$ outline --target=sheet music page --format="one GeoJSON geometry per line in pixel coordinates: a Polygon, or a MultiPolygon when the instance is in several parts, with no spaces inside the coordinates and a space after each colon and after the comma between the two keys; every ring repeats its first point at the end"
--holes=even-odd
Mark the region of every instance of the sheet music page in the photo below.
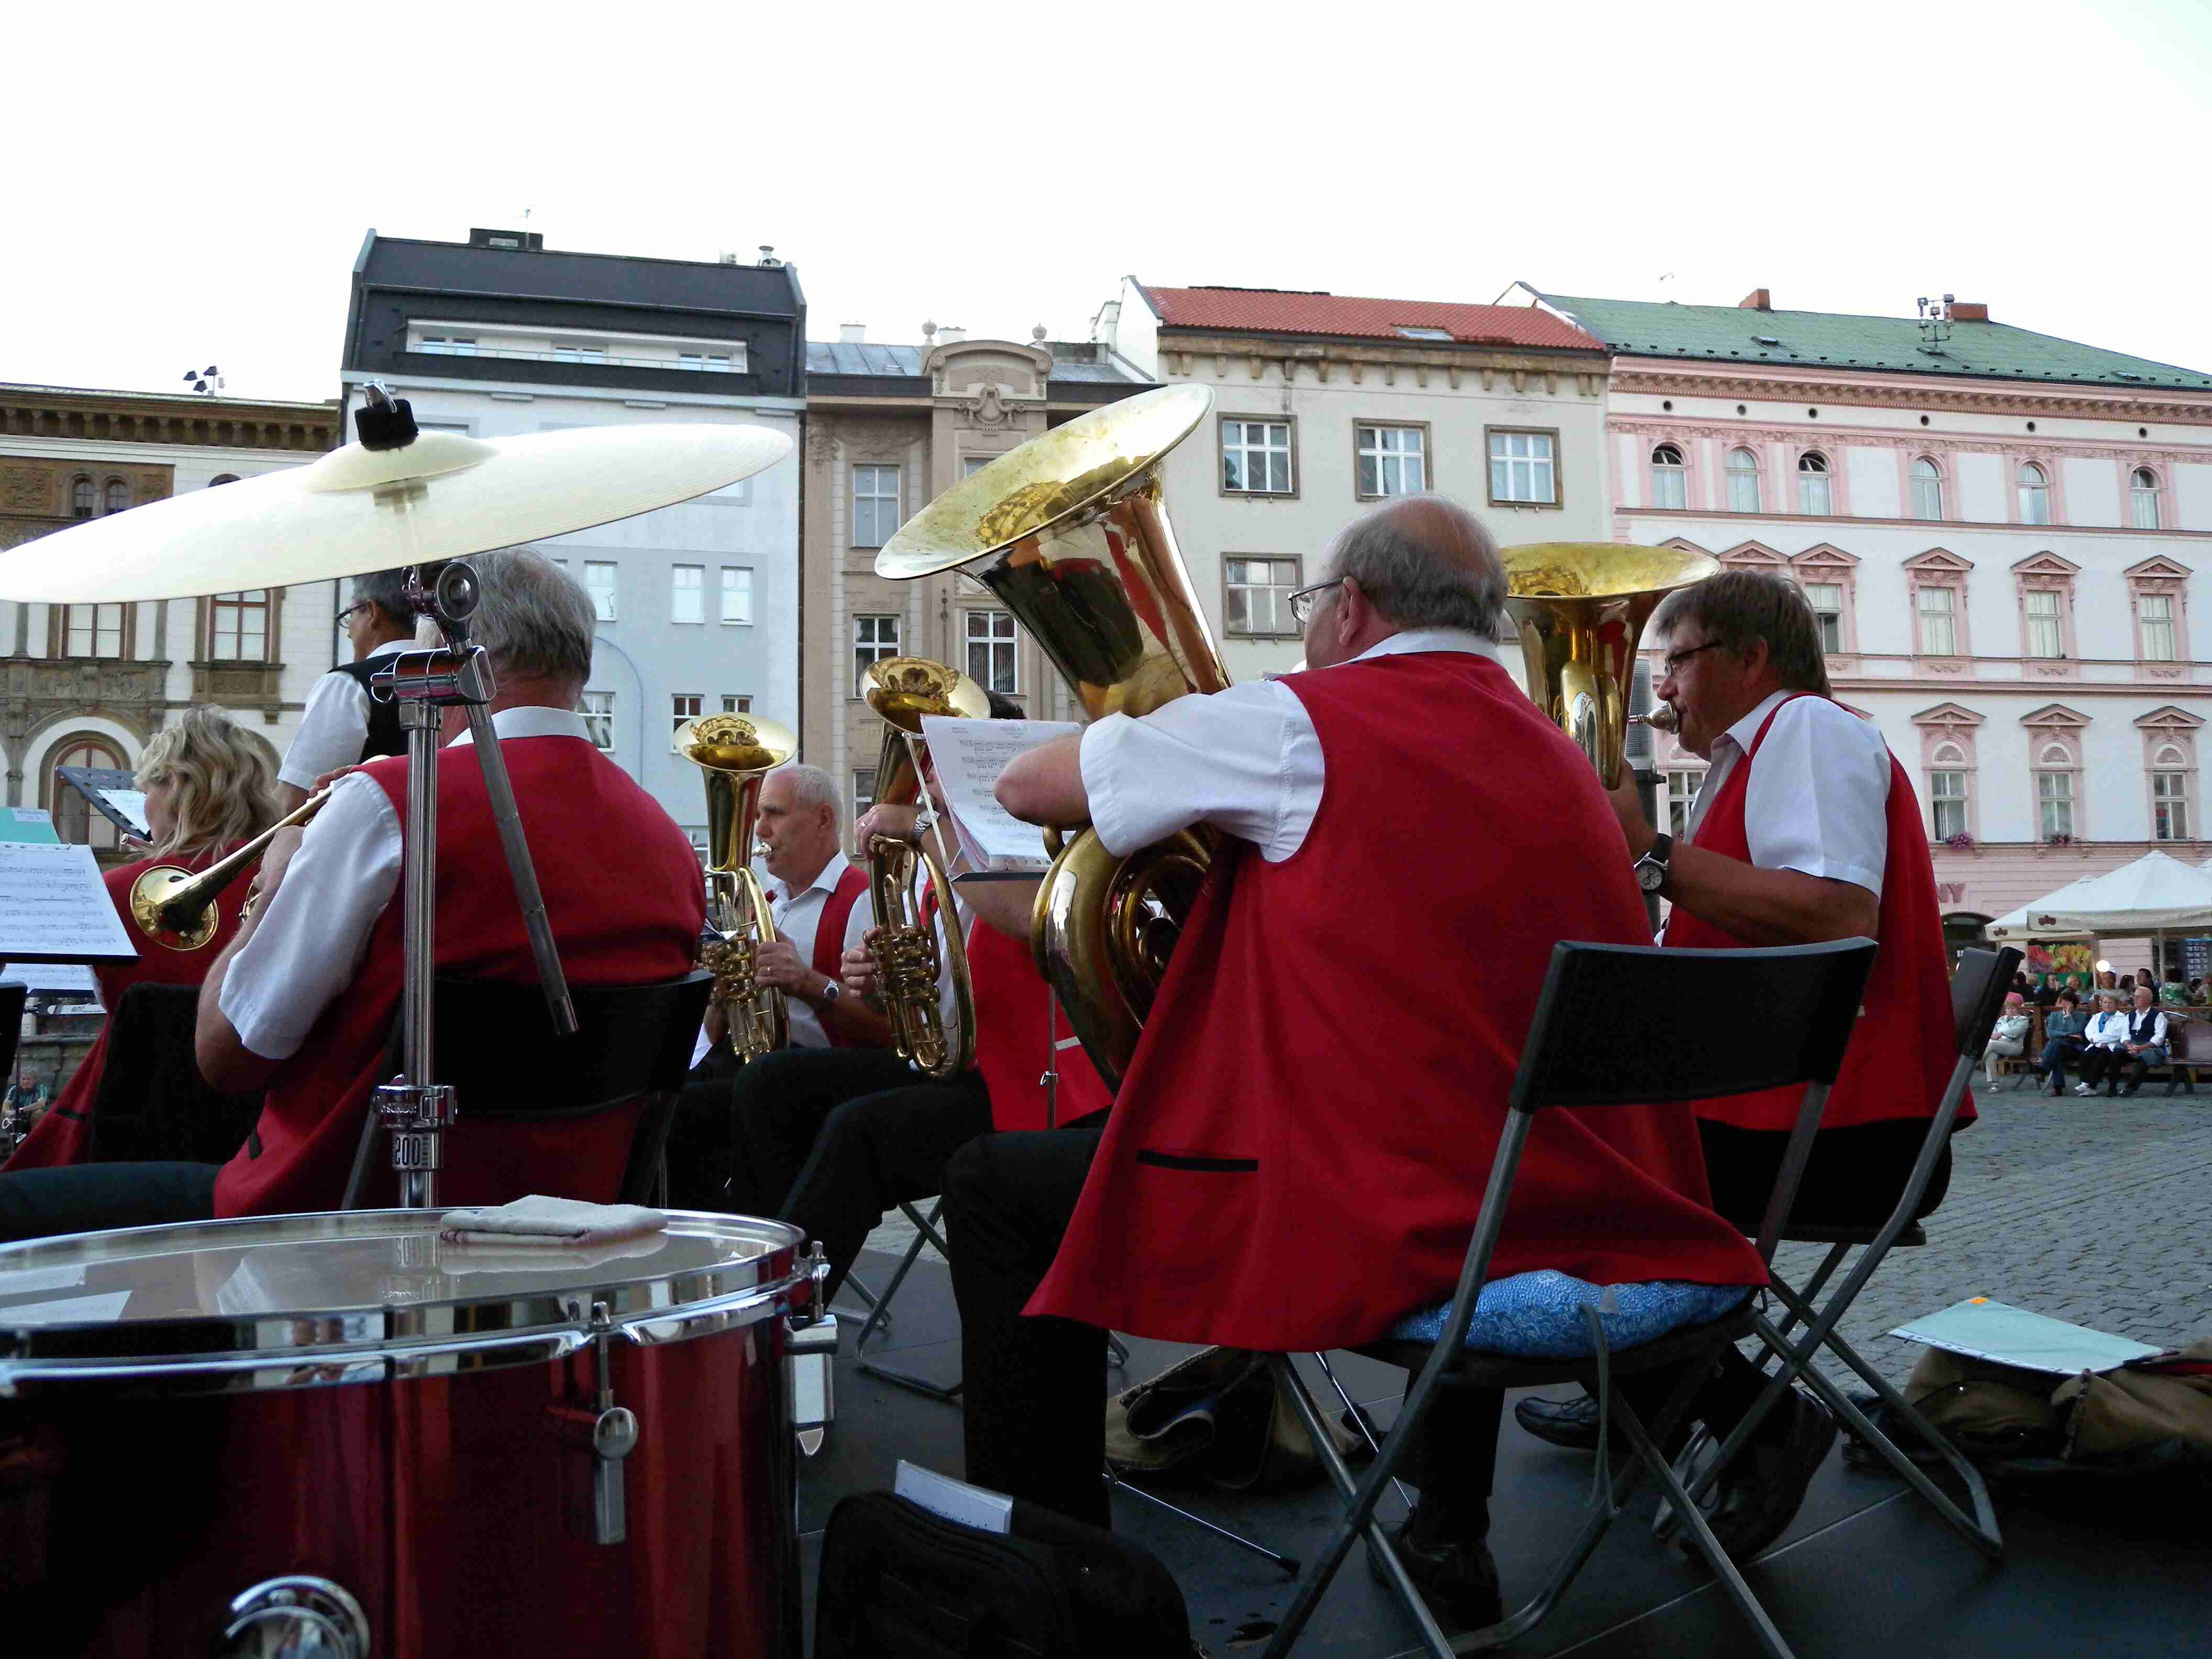
{"type": "Polygon", "coordinates": [[[0,959],[16,960],[40,956],[76,961],[135,959],[139,953],[108,896],[91,849],[86,846],[0,842],[0,959]]]}
{"type": "Polygon", "coordinates": [[[1042,872],[1050,866],[1041,828],[1017,820],[997,802],[994,791],[999,777],[1016,757],[1039,745],[1082,730],[1075,722],[977,720],[926,715],[922,721],[924,737],[962,843],[970,862],[988,871],[1042,872]]]}
{"type": "Polygon", "coordinates": [[[52,844],[58,843],[59,838],[47,809],[19,807],[0,811],[0,840],[52,844]]]}

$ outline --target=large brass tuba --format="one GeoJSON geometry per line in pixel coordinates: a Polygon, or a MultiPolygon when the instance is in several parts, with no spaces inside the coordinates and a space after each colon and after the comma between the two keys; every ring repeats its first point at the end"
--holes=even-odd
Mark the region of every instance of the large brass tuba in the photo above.
{"type": "MultiPolygon", "coordinates": [[[[862,852],[868,860],[874,921],[879,933],[872,945],[896,1052],[917,1069],[939,1080],[958,1076],[974,1065],[977,1027],[964,943],[954,915],[939,829],[938,845],[872,835],[862,852]],[[937,933],[914,908],[916,861],[925,867],[945,916],[941,956],[937,933]],[[950,981],[954,1005],[952,1030],[945,1030],[939,998],[941,980],[950,981]]],[[[913,805],[922,798],[921,720],[926,714],[988,719],[990,703],[981,687],[964,674],[930,659],[901,657],[872,662],[863,677],[866,702],[885,722],[874,794],[877,805],[913,805]]]]}
{"type": "MultiPolygon", "coordinates": [[[[957,568],[989,588],[1037,640],[1089,716],[1147,714],[1178,696],[1224,689],[1231,680],[1189,579],[1161,501],[1161,459],[1206,417],[1213,394],[1202,386],[1164,387],[1092,411],[1031,440],[947,490],[900,530],[878,554],[878,574],[910,580],[957,568]]],[[[1031,935],[1038,961],[1084,1047],[1110,1088],[1118,1085],[1214,847],[1211,830],[1193,830],[1117,859],[1087,830],[1059,850],[1039,893],[1031,935]]]]}
{"type": "MultiPolygon", "coordinates": [[[[1632,673],[1644,627],[1665,595],[1717,574],[1719,562],[1709,556],[1675,548],[1607,544],[1548,543],[1509,547],[1501,552],[1508,580],[1507,608],[1518,627],[1527,690],[1535,703],[1583,750],[1607,788],[1615,786],[1625,749],[1632,673]]],[[[1671,729],[1671,722],[1656,711],[1643,720],[1658,729],[1671,729]]]]}
{"type": "Polygon", "coordinates": [[[746,1062],[784,1045],[788,1036],[784,995],[775,988],[754,991],[756,951],[777,938],[769,902],[750,867],[760,794],[767,774],[791,760],[798,746],[793,734],[780,724],[749,714],[727,714],[696,717],[674,730],[672,751],[700,767],[706,788],[708,819],[706,867],[709,897],[708,926],[717,936],[702,952],[702,963],[716,975],[711,999],[726,1009],[733,1053],[746,1062]]]}

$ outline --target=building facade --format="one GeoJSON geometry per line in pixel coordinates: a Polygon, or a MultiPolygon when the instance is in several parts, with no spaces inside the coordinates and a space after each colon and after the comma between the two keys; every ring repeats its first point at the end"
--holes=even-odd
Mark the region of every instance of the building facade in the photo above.
{"type": "Polygon", "coordinates": [[[854,809],[873,801],[883,724],[861,697],[861,677],[870,661],[903,655],[941,660],[1021,703],[1031,719],[1076,719],[1072,696],[1024,629],[981,584],[957,574],[896,582],[875,574],[876,554],[901,524],[949,486],[1030,438],[1102,404],[1146,388],[1146,378],[1101,344],[1043,340],[967,339],[962,331],[925,325],[921,346],[869,343],[863,325],[846,324],[838,342],[809,343],[805,489],[805,640],[803,755],[847,782],[854,809]]]}
{"type": "MultiPolygon", "coordinates": [[[[1837,696],[1875,720],[1914,781],[1933,848],[1940,897],[1954,938],[2080,877],[2103,872],[2156,848],[2195,864],[2209,852],[2197,756],[2212,689],[2212,620],[2199,600],[2212,560],[2212,377],[2005,325],[1984,305],[1945,304],[1921,321],[1774,310],[1763,289],[1735,307],[1689,307],[1528,295],[1533,302],[1603,338],[1614,353],[1607,428],[1613,539],[1695,546],[1732,565],[1773,570],[1801,583],[1821,619],[1837,696]]],[[[1662,751],[1678,823],[1703,763],[1667,743],[1662,751]]]]}
{"type": "Polygon", "coordinates": [[[635,422],[757,424],[787,433],[793,453],[766,472],[701,498],[539,544],[591,592],[599,615],[594,669],[582,708],[595,741],[703,845],[707,800],[696,768],[671,751],[673,726],[697,714],[756,712],[796,729],[800,725],[799,536],[805,303],[794,267],[769,256],[757,263],[698,262],[547,251],[535,234],[476,229],[466,245],[367,236],[354,270],[341,372],[349,412],[372,380],[409,399],[421,424],[483,440],[635,422]]]}
{"type": "MultiPolygon", "coordinates": [[[[118,858],[117,832],[54,776],[60,766],[134,770],[145,744],[174,712],[198,702],[223,706],[276,763],[289,745],[313,682],[331,666],[337,642],[333,583],[127,603],[81,605],[0,603],[0,744],[6,750],[6,805],[46,807],[65,840],[91,844],[104,859],[118,858]]],[[[73,524],[269,471],[308,464],[342,440],[336,405],[9,385],[0,386],[0,548],[15,547],[73,524]]]]}
{"type": "Polygon", "coordinates": [[[1456,498],[1482,516],[1501,544],[1607,539],[1611,534],[1604,460],[1607,355],[1600,341],[1541,308],[1375,299],[1269,289],[1159,287],[1128,276],[1094,322],[1096,337],[1143,373],[1167,384],[1191,381],[1212,387],[1217,402],[1206,426],[1170,454],[1164,471],[1168,505],[1198,593],[1206,605],[1235,678],[1291,668],[1303,650],[1285,600],[1298,587],[1316,580],[1328,541],[1361,509],[1394,495],[1432,489],[1456,498]]]}

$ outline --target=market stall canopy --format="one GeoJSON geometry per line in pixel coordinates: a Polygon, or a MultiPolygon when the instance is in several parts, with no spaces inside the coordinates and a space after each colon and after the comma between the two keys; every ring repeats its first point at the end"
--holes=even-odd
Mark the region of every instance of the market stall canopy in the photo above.
{"type": "Polygon", "coordinates": [[[2071,925],[2062,925],[2051,906],[2057,902],[2069,899],[2097,878],[2082,878],[2029,906],[2023,906],[1990,922],[1984,932],[1992,941],[2012,944],[2086,938],[2089,930],[2071,925]]]}
{"type": "MultiPolygon", "coordinates": [[[[2130,935],[2212,927],[2212,872],[2186,865],[2166,854],[2153,852],[2118,870],[2076,882],[2023,908],[2026,920],[2035,927],[2054,930],[2048,936],[2071,934],[2130,935]]],[[[1990,931],[1996,938],[1996,923],[1990,931]]]]}

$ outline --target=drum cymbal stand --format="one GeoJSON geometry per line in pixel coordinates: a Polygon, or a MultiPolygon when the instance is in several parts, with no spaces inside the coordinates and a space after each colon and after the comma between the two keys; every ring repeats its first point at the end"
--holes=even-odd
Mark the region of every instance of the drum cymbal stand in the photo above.
{"type": "MultiPolygon", "coordinates": [[[[426,588],[419,564],[408,568],[408,598],[418,614],[435,619],[446,647],[395,653],[372,678],[372,695],[395,702],[407,738],[409,764],[404,894],[403,1071],[374,1091],[375,1109],[392,1134],[392,1154],[403,1207],[434,1208],[444,1130],[456,1120],[454,1090],[433,1082],[437,763],[441,708],[463,708],[556,1033],[572,1036],[579,1029],[500,748],[487,708],[496,690],[487,652],[469,643],[469,623],[480,595],[475,572],[464,560],[446,563],[426,588]]],[[[380,505],[393,507],[410,542],[413,528],[405,485],[380,494],[380,505]]]]}

